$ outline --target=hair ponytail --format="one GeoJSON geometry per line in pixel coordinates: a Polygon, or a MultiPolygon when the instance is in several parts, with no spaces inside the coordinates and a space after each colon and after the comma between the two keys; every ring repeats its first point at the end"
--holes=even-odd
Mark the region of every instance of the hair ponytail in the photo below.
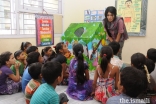
{"type": "Polygon", "coordinates": [[[133,66],[142,71],[146,74],[148,82],[149,84],[150,82],[150,75],[148,71],[146,64],[145,66],[146,62],[146,57],[141,53],[136,53],[132,55],[131,58],[131,62],[133,65],[133,66]]]}
{"type": "Polygon", "coordinates": [[[104,74],[105,73],[107,68],[108,64],[107,56],[103,55],[100,65],[100,66],[102,70],[104,74]]]}
{"type": "Polygon", "coordinates": [[[41,52],[42,58],[45,54],[44,49],[43,48],[41,52]]]}
{"type": "Polygon", "coordinates": [[[152,83],[150,81],[150,74],[149,73],[146,65],[144,65],[144,70],[145,70],[148,82],[148,83],[152,83]]]}
{"type": "Polygon", "coordinates": [[[21,44],[21,48],[20,49],[24,51],[24,46],[25,42],[22,42],[21,44]]]}
{"type": "Polygon", "coordinates": [[[76,75],[76,79],[78,84],[83,84],[86,80],[86,78],[84,74],[85,72],[85,67],[83,53],[83,46],[80,44],[74,44],[73,48],[73,52],[78,62],[77,65],[76,75]]]}
{"type": "Polygon", "coordinates": [[[30,45],[28,44],[32,44],[29,42],[22,42],[21,45],[21,50],[25,51],[23,50],[25,49],[30,45]]]}
{"type": "Polygon", "coordinates": [[[77,82],[81,84],[82,84],[86,81],[86,77],[84,75],[85,68],[84,63],[84,59],[83,55],[81,51],[79,51],[78,54],[77,59],[78,61],[76,73],[78,74],[76,74],[77,82]]]}
{"type": "Polygon", "coordinates": [[[0,69],[2,65],[2,59],[0,54],[0,69]]]}
{"type": "Polygon", "coordinates": [[[101,49],[100,56],[102,58],[101,61],[100,66],[103,72],[104,73],[105,73],[109,62],[110,62],[112,55],[113,57],[113,52],[111,47],[107,46],[103,46],[101,49]]]}

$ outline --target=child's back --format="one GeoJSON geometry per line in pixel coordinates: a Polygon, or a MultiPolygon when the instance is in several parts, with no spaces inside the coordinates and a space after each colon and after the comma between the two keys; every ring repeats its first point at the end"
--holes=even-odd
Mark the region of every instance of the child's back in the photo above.
{"type": "Polygon", "coordinates": [[[125,104],[129,103],[132,104],[145,104],[145,102],[139,102],[140,99],[137,99],[137,96],[145,90],[146,90],[147,86],[147,79],[145,74],[141,71],[133,67],[127,67],[122,71],[121,71],[119,80],[118,85],[118,89],[121,94],[118,96],[114,96],[110,98],[107,100],[106,104],[122,104],[120,103],[125,104]]]}
{"type": "Polygon", "coordinates": [[[117,55],[120,49],[120,44],[118,42],[112,41],[114,42],[109,43],[109,46],[112,48],[114,56],[113,54],[113,58],[112,56],[110,63],[113,65],[114,65],[118,66],[121,71],[125,66],[125,65],[121,59],[120,61],[120,59],[117,55]]]}
{"type": "Polygon", "coordinates": [[[42,64],[38,62],[39,63],[35,63],[31,64],[28,70],[29,73],[32,78],[27,85],[25,89],[25,94],[26,104],[29,104],[30,102],[30,100],[32,96],[38,87],[40,86],[41,82],[41,77],[40,73],[41,75],[41,70],[42,64]]]}
{"type": "Polygon", "coordinates": [[[58,62],[54,62],[55,61],[51,62],[48,62],[44,64],[41,70],[41,73],[43,77],[46,82],[46,83],[43,84],[39,86],[40,87],[36,90],[31,99],[30,104],[61,104],[59,103],[63,104],[63,103],[68,101],[68,100],[65,94],[59,98],[59,96],[55,91],[56,85],[60,83],[62,80],[63,76],[62,67],[60,63],[58,62]]]}
{"type": "Polygon", "coordinates": [[[37,89],[32,97],[31,102],[30,104],[59,104],[59,97],[57,93],[56,93],[54,88],[50,85],[46,83],[45,83],[41,85],[40,85],[38,89],[37,89]]]}
{"type": "Polygon", "coordinates": [[[76,44],[73,48],[74,53],[75,57],[75,58],[70,61],[69,74],[69,82],[67,90],[68,95],[74,99],[79,100],[88,100],[92,99],[91,95],[92,89],[92,80],[89,80],[88,64],[82,60],[84,59],[83,56],[83,46],[80,44],[76,44]]]}
{"type": "Polygon", "coordinates": [[[111,58],[113,55],[113,53],[111,47],[107,46],[103,47],[101,49],[100,55],[102,59],[100,65],[98,65],[95,71],[93,86],[93,90],[95,93],[95,99],[102,102],[102,103],[106,103],[107,99],[108,98],[112,96],[116,95],[115,90],[117,88],[117,84],[119,79],[119,69],[118,67],[111,64],[110,62],[111,58]],[[97,85],[97,80],[99,77],[99,81],[97,85]],[[107,92],[108,94],[108,95],[106,94],[107,92]]]}
{"type": "Polygon", "coordinates": [[[119,69],[118,67],[111,64],[108,64],[107,68],[105,73],[104,74],[99,64],[98,66],[95,73],[96,74],[98,75],[99,81],[97,85],[98,86],[95,91],[95,99],[101,101],[103,100],[100,98],[107,98],[107,95],[105,95],[106,91],[102,92],[101,91],[100,88],[101,90],[101,86],[107,87],[106,88],[107,91],[110,95],[111,96],[115,96],[116,94],[115,89],[117,89],[117,84],[119,77],[118,79],[119,75],[119,69]],[[101,94],[101,96],[97,96],[101,93],[103,93],[103,97],[101,94]]]}

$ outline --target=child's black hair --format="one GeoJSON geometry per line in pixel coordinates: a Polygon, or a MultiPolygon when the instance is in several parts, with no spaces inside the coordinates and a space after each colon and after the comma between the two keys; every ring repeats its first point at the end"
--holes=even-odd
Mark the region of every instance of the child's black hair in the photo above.
{"type": "Polygon", "coordinates": [[[63,49],[63,46],[64,42],[61,42],[57,43],[55,47],[54,46],[56,54],[59,54],[60,53],[60,49],[63,49]]]}
{"type": "Polygon", "coordinates": [[[17,61],[17,57],[21,55],[20,54],[24,51],[23,50],[19,50],[15,52],[14,55],[14,56],[17,61]]]}
{"type": "Polygon", "coordinates": [[[28,44],[32,44],[29,42],[22,42],[21,45],[21,50],[25,51],[23,50],[25,49],[30,45],[28,44]]]}
{"type": "Polygon", "coordinates": [[[6,61],[9,61],[10,57],[12,54],[11,52],[7,51],[8,52],[3,52],[0,56],[0,68],[4,65],[6,65],[6,61]]]}
{"type": "Polygon", "coordinates": [[[150,48],[147,52],[147,57],[152,60],[153,60],[154,63],[156,63],[156,49],[152,48],[150,48]]]}
{"type": "Polygon", "coordinates": [[[38,62],[39,62],[39,58],[40,54],[39,52],[33,52],[29,53],[26,60],[27,60],[27,66],[28,66],[33,63],[38,62]]]}
{"type": "Polygon", "coordinates": [[[155,63],[150,59],[146,58],[146,60],[145,64],[147,67],[149,73],[151,73],[155,68],[155,63]]]}
{"type": "Polygon", "coordinates": [[[46,63],[45,63],[42,68],[41,71],[41,73],[44,79],[47,83],[51,85],[52,84],[53,84],[56,79],[60,76],[61,76],[62,72],[62,65],[58,62],[54,61],[50,61],[46,63]]]}
{"type": "Polygon", "coordinates": [[[118,42],[112,41],[114,42],[110,42],[109,45],[112,49],[113,50],[113,54],[116,55],[118,54],[116,53],[118,53],[120,48],[120,44],[118,42]]]}
{"type": "Polygon", "coordinates": [[[46,47],[43,49],[42,50],[41,52],[42,58],[48,50],[52,48],[50,47],[46,47]]]}
{"type": "Polygon", "coordinates": [[[124,88],[124,93],[129,96],[135,98],[140,94],[147,89],[148,82],[147,79],[146,74],[142,72],[143,71],[137,69],[133,67],[128,67],[124,68],[121,72],[120,77],[120,86],[121,84],[124,88]]]}
{"type": "Polygon", "coordinates": [[[79,84],[83,84],[86,80],[86,78],[84,74],[85,72],[85,67],[84,62],[83,51],[84,53],[83,46],[80,44],[74,44],[73,47],[73,52],[78,62],[77,66],[76,75],[77,83],[79,84]]]}
{"type": "Polygon", "coordinates": [[[131,64],[134,64],[132,65],[138,69],[143,70],[144,70],[145,67],[144,66],[146,61],[146,57],[141,53],[136,53],[132,55],[131,58],[131,64]]]}
{"type": "Polygon", "coordinates": [[[30,75],[33,79],[39,79],[39,77],[41,73],[42,64],[38,62],[34,63],[33,63],[29,66],[28,71],[30,75]]]}
{"type": "Polygon", "coordinates": [[[39,49],[37,48],[39,47],[34,46],[31,46],[27,48],[26,53],[29,54],[30,52],[34,52],[39,49]]]}
{"type": "Polygon", "coordinates": [[[51,61],[52,59],[56,57],[56,53],[52,50],[52,54],[51,55],[48,59],[47,61],[51,61]]]}
{"type": "Polygon", "coordinates": [[[101,61],[100,66],[103,72],[104,73],[105,73],[107,68],[108,64],[110,61],[113,55],[113,52],[111,47],[107,46],[103,46],[101,49],[100,56],[102,58],[101,61]]]}

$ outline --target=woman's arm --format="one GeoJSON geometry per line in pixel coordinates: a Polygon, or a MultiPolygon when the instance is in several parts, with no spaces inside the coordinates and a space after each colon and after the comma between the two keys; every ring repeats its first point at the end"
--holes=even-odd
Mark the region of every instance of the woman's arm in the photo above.
{"type": "Polygon", "coordinates": [[[118,42],[119,42],[121,37],[121,33],[118,33],[115,41],[118,42]]]}
{"type": "Polygon", "coordinates": [[[109,41],[112,42],[113,41],[112,37],[110,37],[107,35],[109,41]]]}
{"type": "MultiPolygon", "coordinates": [[[[109,36],[106,29],[105,25],[104,25],[104,31],[106,32],[108,40],[111,42],[113,41],[112,37],[109,36]]],[[[105,24],[104,22],[104,21],[103,19],[103,24],[105,24]]]]}
{"type": "Polygon", "coordinates": [[[121,37],[122,33],[124,33],[124,24],[123,19],[120,19],[118,22],[118,33],[115,41],[118,42],[119,42],[121,37]]]}

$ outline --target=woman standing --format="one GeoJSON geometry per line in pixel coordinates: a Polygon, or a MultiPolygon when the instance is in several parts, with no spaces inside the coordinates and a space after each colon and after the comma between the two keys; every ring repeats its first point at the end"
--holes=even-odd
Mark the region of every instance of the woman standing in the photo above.
{"type": "Polygon", "coordinates": [[[111,6],[107,7],[107,8],[105,12],[105,19],[103,19],[103,23],[105,30],[107,33],[107,43],[114,41],[119,42],[120,46],[120,49],[118,53],[119,58],[122,59],[121,55],[123,46],[124,46],[124,41],[129,38],[128,37],[127,31],[125,26],[124,21],[122,17],[117,17],[117,11],[115,7],[111,6]]]}

